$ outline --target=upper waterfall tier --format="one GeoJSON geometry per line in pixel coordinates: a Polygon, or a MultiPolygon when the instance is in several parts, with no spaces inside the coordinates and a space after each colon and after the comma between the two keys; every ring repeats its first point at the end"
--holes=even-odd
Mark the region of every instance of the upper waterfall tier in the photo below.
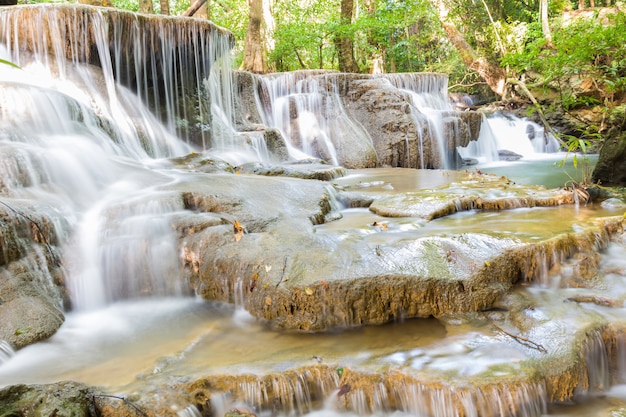
{"type": "MultiPolygon", "coordinates": [[[[117,9],[65,4],[48,4],[1,8],[0,13],[0,44],[4,44],[8,50],[0,55],[23,68],[37,66],[48,69],[61,79],[80,79],[100,107],[111,109],[123,100],[116,90],[116,83],[132,91],[156,114],[163,120],[169,130],[189,140],[204,143],[210,135],[210,104],[207,100],[211,86],[207,80],[217,77],[230,77],[230,52],[234,42],[233,35],[209,21],[200,19],[142,15],[117,9]],[[225,66],[225,71],[215,71],[216,64],[225,66]],[[102,71],[94,71],[93,66],[99,67],[102,71]]],[[[231,87],[233,82],[217,80],[217,89],[231,87]]],[[[137,106],[124,102],[130,117],[136,117],[129,109],[137,106]]]]}
{"type": "MultiPolygon", "coordinates": [[[[462,158],[458,150],[474,141],[485,142],[481,115],[474,112],[456,112],[448,99],[448,75],[435,73],[418,73],[370,75],[307,70],[261,76],[233,71],[231,53],[235,40],[230,32],[202,19],[137,14],[116,9],[79,5],[46,4],[1,8],[0,13],[0,58],[11,61],[25,69],[28,75],[17,81],[51,89],[49,78],[68,85],[62,93],[88,106],[117,143],[125,143],[135,156],[142,157],[142,147],[150,157],[180,156],[191,149],[208,151],[236,166],[249,162],[287,162],[315,158],[348,168],[391,167],[456,169],[470,159],[498,159],[493,137],[487,145],[476,146],[462,158]]],[[[6,82],[7,74],[3,73],[0,80],[6,82]]]]}
{"type": "Polygon", "coordinates": [[[243,73],[238,74],[239,107],[237,120],[242,130],[261,125],[277,129],[285,140],[290,156],[298,158],[298,151],[349,168],[363,168],[381,166],[420,168],[456,168],[459,164],[456,148],[478,138],[482,115],[472,112],[455,112],[448,99],[448,75],[436,73],[413,73],[372,75],[339,73],[330,71],[310,70],[259,76],[243,73]]]}

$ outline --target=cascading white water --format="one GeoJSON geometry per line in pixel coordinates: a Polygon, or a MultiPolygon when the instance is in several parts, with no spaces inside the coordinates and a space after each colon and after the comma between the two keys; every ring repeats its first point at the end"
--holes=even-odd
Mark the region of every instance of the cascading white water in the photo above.
{"type": "Polygon", "coordinates": [[[258,98],[258,105],[263,122],[267,126],[277,128],[286,138],[290,155],[296,160],[309,158],[313,155],[319,155],[334,165],[338,164],[335,147],[335,143],[341,143],[342,136],[347,135],[367,136],[365,130],[347,116],[332,80],[324,77],[320,80],[319,76],[313,77],[307,73],[292,72],[288,73],[274,74],[260,78],[261,87],[267,96],[269,108],[265,109],[258,98]],[[331,89],[330,93],[322,93],[322,89],[327,87],[331,89]],[[324,87],[320,81],[324,82],[324,87]]]}
{"type": "MultiPolygon", "coordinates": [[[[454,110],[447,96],[448,86],[448,76],[441,74],[410,74],[386,74],[381,76],[390,81],[392,85],[408,93],[415,111],[425,115],[431,137],[431,148],[437,149],[441,162],[441,169],[454,169],[456,165],[453,161],[455,151],[446,149],[446,141],[444,129],[444,117],[454,110]]],[[[420,119],[412,113],[417,124],[421,123],[420,119]]],[[[420,138],[420,150],[422,147],[423,138],[420,138]]],[[[419,168],[426,168],[424,165],[419,168]]]]}
{"type": "MultiPolygon", "coordinates": [[[[291,157],[296,160],[316,156],[334,164],[338,164],[336,148],[342,144],[349,142],[348,138],[358,138],[361,143],[372,143],[372,139],[367,131],[344,107],[345,98],[341,92],[341,83],[350,82],[342,78],[341,74],[309,71],[287,73],[271,74],[258,78],[257,109],[264,125],[278,129],[286,140],[291,157]]],[[[374,77],[385,82],[406,94],[413,121],[418,128],[416,133],[419,137],[418,155],[411,155],[407,142],[405,160],[401,162],[408,167],[426,168],[423,153],[423,140],[429,140],[428,148],[432,149],[441,164],[440,168],[455,168],[454,160],[455,156],[454,149],[447,149],[445,126],[447,116],[454,112],[447,96],[447,76],[443,74],[408,73],[378,75],[374,77]],[[429,135],[422,135],[422,131],[427,131],[429,135]],[[417,165],[411,161],[417,161],[417,165]]]]}
{"type": "Polygon", "coordinates": [[[497,113],[483,117],[479,140],[470,143],[467,147],[458,149],[464,158],[474,158],[483,164],[500,160],[499,152],[507,152],[511,158],[533,158],[558,151],[560,146],[556,138],[552,135],[544,131],[543,127],[532,121],[509,114],[497,113]]]}
{"type": "Polygon", "coordinates": [[[0,340],[0,365],[7,360],[12,357],[15,353],[14,349],[12,347],[8,342],[0,340]]]}
{"type": "Polygon", "coordinates": [[[211,132],[209,112],[220,110],[217,118],[232,127],[232,87],[230,64],[230,36],[219,29],[207,30],[210,23],[191,19],[184,24],[166,19],[155,21],[130,13],[97,9],[82,13],[80,8],[30,6],[1,10],[0,19],[0,58],[15,63],[19,69],[4,64],[0,73],[0,139],[2,190],[5,198],[27,198],[53,205],[65,220],[66,229],[58,231],[60,244],[65,246],[63,263],[66,268],[74,309],[94,309],[124,298],[182,294],[184,290],[179,282],[177,237],[171,218],[185,209],[180,195],[159,191],[159,186],[172,182],[175,178],[158,166],[168,166],[157,159],[187,154],[193,149],[190,142],[208,145],[212,137],[220,147],[229,134],[211,132]]]}

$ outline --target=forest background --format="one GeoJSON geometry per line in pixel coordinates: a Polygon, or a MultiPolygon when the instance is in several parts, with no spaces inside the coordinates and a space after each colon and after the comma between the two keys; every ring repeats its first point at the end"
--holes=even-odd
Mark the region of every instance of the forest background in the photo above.
{"type": "MultiPolygon", "coordinates": [[[[81,0],[87,3],[116,7],[139,12],[204,17],[233,32],[237,41],[234,50],[235,64],[243,70],[259,73],[319,69],[365,73],[440,72],[449,74],[449,92],[472,95],[475,103],[498,102],[509,109],[520,109],[550,129],[556,124],[564,146],[572,151],[597,150],[608,134],[626,143],[626,5],[607,0],[597,5],[591,0],[190,0],[81,0]]],[[[25,3],[39,0],[18,0],[25,3]]]]}

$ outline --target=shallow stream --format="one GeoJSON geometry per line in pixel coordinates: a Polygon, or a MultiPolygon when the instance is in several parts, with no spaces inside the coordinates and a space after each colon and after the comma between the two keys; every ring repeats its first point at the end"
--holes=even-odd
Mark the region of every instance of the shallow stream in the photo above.
{"type": "MultiPolygon", "coordinates": [[[[70,313],[61,329],[49,340],[22,349],[0,365],[0,385],[41,383],[74,380],[102,387],[116,394],[172,376],[198,378],[213,374],[264,374],[320,364],[375,373],[390,369],[403,369],[423,375],[448,375],[453,378],[468,378],[488,371],[514,375],[521,371],[518,364],[537,354],[501,334],[479,317],[404,320],[386,325],[344,329],[318,334],[273,331],[237,306],[182,297],[118,302],[93,311],[70,313]]],[[[564,206],[553,208],[524,208],[494,212],[464,212],[427,222],[417,219],[403,218],[399,219],[379,218],[365,209],[345,209],[342,219],[316,227],[318,233],[325,233],[344,240],[348,234],[371,234],[378,239],[393,239],[402,234],[440,235],[476,232],[510,235],[523,241],[541,240],[556,234],[576,231],[595,218],[623,214],[623,207],[613,208],[595,204],[587,206],[564,206]],[[385,235],[373,233],[370,226],[375,220],[389,224],[385,235]]],[[[558,273],[549,273],[541,283],[518,288],[518,293],[536,307],[531,314],[560,321],[567,315],[574,328],[601,316],[611,322],[626,326],[626,313],[623,308],[611,308],[590,304],[564,303],[565,298],[588,290],[563,287],[559,280],[568,272],[566,267],[558,273]]],[[[352,186],[375,193],[397,190],[438,187],[456,176],[441,172],[385,169],[360,171],[335,181],[337,185],[352,186]]],[[[567,405],[536,405],[552,416],[605,416],[610,408],[626,406],[626,387],[618,384],[609,389],[584,395],[567,405]]],[[[626,244],[612,244],[602,255],[603,280],[591,292],[622,301],[626,299],[626,244]]],[[[329,403],[310,415],[351,415],[333,402],[331,394],[329,403]]],[[[626,366],[622,365],[613,377],[617,381],[626,379],[626,366]]],[[[441,416],[455,415],[443,398],[441,416]]],[[[550,338],[538,339],[537,343],[551,343],[550,338]]],[[[531,412],[515,415],[537,415],[531,412]]]]}

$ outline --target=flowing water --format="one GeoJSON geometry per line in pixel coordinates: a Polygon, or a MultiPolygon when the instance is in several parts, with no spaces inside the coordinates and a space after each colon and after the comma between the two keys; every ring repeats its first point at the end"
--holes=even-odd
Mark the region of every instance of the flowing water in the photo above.
{"type": "MultiPolygon", "coordinates": [[[[420,319],[311,335],[273,331],[244,311],[240,303],[229,305],[196,299],[182,282],[175,220],[186,212],[181,198],[167,187],[186,176],[167,159],[208,150],[246,160],[262,159],[256,145],[251,157],[243,148],[251,146],[234,131],[232,78],[228,60],[230,39],[220,31],[208,32],[195,21],[179,27],[167,19],[151,25],[140,18],[109,20],[106,12],[68,14],[60,9],[31,8],[28,27],[18,13],[7,9],[0,12],[0,58],[17,63],[21,70],[4,65],[0,71],[0,186],[2,204],[11,207],[33,206],[57,222],[53,225],[62,250],[72,308],[58,332],[48,340],[17,350],[0,340],[0,386],[76,380],[118,393],[173,376],[199,378],[215,374],[259,374],[281,372],[304,366],[325,365],[333,371],[316,382],[328,401],[313,403],[309,385],[296,383],[282,388],[293,401],[283,408],[291,415],[348,417],[356,414],[433,416],[546,415],[561,416],[606,415],[607,408],[626,405],[626,343],[620,335],[617,371],[611,371],[605,342],[598,332],[587,338],[585,350],[589,387],[582,387],[574,405],[549,405],[545,386],[537,381],[509,387],[505,383],[480,390],[442,384],[436,389],[424,382],[445,375],[467,381],[494,368],[505,379],[522,373],[521,364],[537,353],[521,347],[481,321],[420,319]],[[371,393],[354,390],[348,409],[337,401],[338,377],[334,369],[361,369],[370,373],[402,371],[415,378],[388,390],[381,381],[371,384],[371,393]],[[89,49],[78,35],[84,26],[92,27],[96,50],[89,49]],[[22,41],[35,46],[29,52],[20,47],[22,41]],[[128,36],[136,40],[131,49],[124,41],[128,36]],[[161,43],[155,56],[154,39],[161,43]]],[[[594,218],[623,214],[623,207],[594,205],[492,212],[464,212],[429,222],[412,219],[383,219],[364,209],[341,208],[342,220],[316,226],[316,232],[338,240],[373,233],[362,225],[389,221],[387,239],[489,231],[528,242],[578,230],[594,218]]],[[[261,78],[272,108],[263,114],[265,124],[280,129],[290,141],[289,148],[294,159],[308,158],[315,148],[335,162],[333,144],[342,139],[332,135],[368,135],[360,126],[343,115],[340,100],[321,102],[318,84],[300,73],[261,78]],[[297,126],[289,121],[292,105],[300,116],[297,126]]],[[[554,182],[556,157],[535,156],[554,149],[527,121],[494,117],[486,123],[478,145],[466,157],[481,157],[480,169],[504,174],[518,168],[520,183],[546,183],[545,178],[527,178],[528,171],[540,172],[554,182]],[[507,149],[526,157],[516,163],[496,163],[496,149],[507,149]],[[504,145],[501,138],[511,138],[510,129],[525,137],[504,145]]],[[[624,309],[562,302],[579,290],[560,284],[570,279],[566,266],[519,292],[538,307],[527,314],[551,318],[567,316],[578,325],[601,318],[624,326],[624,309]]],[[[376,194],[434,188],[454,181],[455,173],[402,169],[353,170],[335,184],[376,194]]],[[[436,132],[441,112],[448,111],[445,77],[422,78],[387,76],[389,82],[411,93],[415,109],[425,114],[436,132]],[[418,85],[426,78],[433,84],[418,85]]],[[[605,279],[597,291],[623,301],[626,242],[611,244],[600,256],[605,279]]],[[[250,407],[265,395],[255,381],[242,385],[243,401],[250,407]]],[[[197,411],[175,403],[180,415],[197,415],[197,411]]],[[[239,403],[225,395],[222,412],[239,403]]],[[[267,407],[259,414],[272,415],[267,407]]]]}

